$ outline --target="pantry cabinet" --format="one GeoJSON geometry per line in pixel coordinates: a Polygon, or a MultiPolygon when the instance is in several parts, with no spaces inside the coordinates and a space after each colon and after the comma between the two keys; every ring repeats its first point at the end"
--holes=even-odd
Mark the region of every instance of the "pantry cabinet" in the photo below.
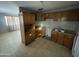
{"type": "Polygon", "coordinates": [[[22,22],[19,23],[23,26],[19,28],[23,29],[21,31],[21,36],[23,37],[22,40],[25,45],[27,45],[33,41],[35,40],[35,14],[27,12],[22,11],[20,16],[19,16],[21,21],[23,22],[21,23],[22,22]]]}

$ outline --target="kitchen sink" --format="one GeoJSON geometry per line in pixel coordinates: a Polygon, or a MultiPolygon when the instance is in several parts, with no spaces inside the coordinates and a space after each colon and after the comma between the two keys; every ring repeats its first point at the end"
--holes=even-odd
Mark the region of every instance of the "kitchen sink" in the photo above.
{"type": "Polygon", "coordinates": [[[75,36],[75,31],[69,30],[58,28],[54,28],[53,31],[62,32],[63,33],[74,34],[75,36]]]}

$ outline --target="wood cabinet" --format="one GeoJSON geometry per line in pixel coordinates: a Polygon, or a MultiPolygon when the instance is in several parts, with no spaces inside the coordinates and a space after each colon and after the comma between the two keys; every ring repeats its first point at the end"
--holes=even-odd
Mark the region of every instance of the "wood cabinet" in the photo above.
{"type": "Polygon", "coordinates": [[[79,9],[75,9],[71,10],[61,11],[55,12],[45,13],[44,15],[45,19],[53,19],[55,21],[79,21],[79,9]],[[65,18],[64,20],[62,19],[65,18]]]}
{"type": "Polygon", "coordinates": [[[79,15],[79,10],[68,10],[70,11],[66,11],[62,12],[63,17],[67,18],[66,19],[66,21],[78,21],[79,17],[78,13],[79,15]]]}
{"type": "Polygon", "coordinates": [[[63,44],[64,36],[62,32],[58,32],[54,31],[53,33],[52,31],[51,38],[54,42],[60,43],[58,44],[63,44]]]}
{"type": "Polygon", "coordinates": [[[58,43],[63,45],[64,37],[64,33],[60,32],[58,32],[58,36],[57,39],[58,37],[57,42],[58,43]]]}
{"type": "Polygon", "coordinates": [[[37,21],[45,21],[46,20],[45,17],[46,19],[46,14],[42,13],[38,13],[36,14],[37,16],[37,21]]]}
{"type": "Polygon", "coordinates": [[[51,33],[51,40],[54,40],[52,41],[57,42],[58,36],[58,32],[55,32],[55,31],[51,33]]]}
{"type": "Polygon", "coordinates": [[[35,22],[35,15],[30,13],[23,12],[23,14],[24,24],[34,24],[35,22]]]}
{"type": "Polygon", "coordinates": [[[22,13],[20,17],[23,19],[20,19],[24,22],[20,25],[22,25],[21,29],[24,29],[20,32],[24,34],[21,35],[25,35],[24,36],[22,40],[25,45],[27,45],[33,41],[35,40],[35,14],[24,12],[20,12],[22,13]]]}
{"type": "Polygon", "coordinates": [[[25,35],[25,41],[26,43],[25,44],[27,45],[33,41],[35,40],[35,30],[34,30],[30,32],[26,32],[25,35]]]}
{"type": "Polygon", "coordinates": [[[55,31],[51,33],[51,40],[57,43],[65,46],[66,47],[71,49],[73,44],[74,36],[73,34],[65,33],[59,32],[55,32],[55,31]]]}
{"type": "Polygon", "coordinates": [[[67,48],[72,48],[74,37],[74,35],[70,34],[66,34],[65,32],[64,36],[65,34],[64,41],[64,46],[69,47],[67,48]]]}

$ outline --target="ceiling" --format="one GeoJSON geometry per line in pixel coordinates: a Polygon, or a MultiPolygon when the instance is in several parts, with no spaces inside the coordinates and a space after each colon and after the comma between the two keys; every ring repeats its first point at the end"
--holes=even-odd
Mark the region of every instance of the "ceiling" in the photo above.
{"type": "Polygon", "coordinates": [[[70,9],[79,8],[79,1],[72,1],[74,2],[70,1],[44,1],[43,0],[42,5],[40,1],[15,1],[17,2],[13,1],[0,1],[0,13],[4,13],[8,14],[17,15],[19,14],[19,7],[24,7],[24,9],[29,9],[34,11],[38,11],[39,8],[43,8],[43,11],[40,12],[49,12],[54,11],[52,12],[57,11],[66,10],[70,9]]]}
{"type": "Polygon", "coordinates": [[[52,11],[62,10],[64,9],[68,9],[72,8],[70,9],[79,8],[79,2],[77,1],[42,1],[44,2],[38,1],[17,1],[15,2],[14,0],[13,4],[14,2],[17,6],[26,8],[27,9],[38,11],[38,9],[43,8],[42,12],[43,11],[44,12],[53,10],[52,11]]]}
{"type": "Polygon", "coordinates": [[[8,1],[0,1],[0,13],[3,13],[7,15],[18,15],[19,13],[19,9],[17,5],[12,2],[8,1]]]}

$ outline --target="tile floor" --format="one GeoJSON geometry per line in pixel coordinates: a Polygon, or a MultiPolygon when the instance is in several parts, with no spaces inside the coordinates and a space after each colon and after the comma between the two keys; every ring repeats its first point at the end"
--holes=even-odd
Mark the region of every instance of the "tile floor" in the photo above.
{"type": "Polygon", "coordinates": [[[71,54],[71,50],[70,50],[67,48],[58,44],[46,39],[47,38],[38,38],[33,42],[27,46],[24,45],[21,41],[20,31],[16,31],[12,32],[4,33],[0,34],[0,56],[3,57],[3,56],[6,57],[71,57],[72,55],[71,54]]]}

